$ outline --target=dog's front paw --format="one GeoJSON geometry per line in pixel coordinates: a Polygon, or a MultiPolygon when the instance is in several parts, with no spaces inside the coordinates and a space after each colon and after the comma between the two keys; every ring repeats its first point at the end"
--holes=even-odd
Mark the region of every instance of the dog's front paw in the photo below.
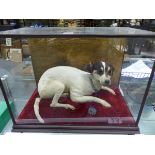
{"type": "Polygon", "coordinates": [[[117,94],[113,91],[115,90],[110,89],[112,90],[109,90],[110,93],[114,95],[115,95],[117,94]]]}
{"type": "Polygon", "coordinates": [[[102,101],[102,105],[105,107],[110,108],[111,106],[108,102],[104,101],[102,101]]]}
{"type": "Polygon", "coordinates": [[[108,102],[105,106],[105,107],[110,108],[111,108],[111,106],[108,102]]]}

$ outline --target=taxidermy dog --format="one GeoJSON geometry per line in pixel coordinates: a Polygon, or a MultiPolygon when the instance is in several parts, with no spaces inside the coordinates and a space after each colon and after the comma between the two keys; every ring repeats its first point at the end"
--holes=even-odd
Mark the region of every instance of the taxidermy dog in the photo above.
{"type": "Polygon", "coordinates": [[[81,70],[73,67],[65,66],[59,66],[51,68],[44,72],[44,73],[41,77],[38,83],[38,92],[40,97],[36,98],[34,105],[34,111],[36,116],[39,121],[39,122],[44,123],[44,121],[41,117],[39,113],[39,103],[41,99],[47,98],[51,98],[53,97],[50,107],[66,108],[74,111],[75,107],[69,104],[63,104],[59,102],[59,98],[64,95],[69,95],[71,100],[75,102],[83,104],[86,102],[95,102],[100,104],[105,107],[110,108],[111,106],[108,102],[102,99],[95,97],[91,96],[91,94],[98,91],[102,89],[106,90],[112,94],[115,95],[115,93],[112,89],[108,87],[111,83],[111,78],[113,74],[114,69],[112,65],[105,62],[100,61],[98,62],[89,64],[87,67],[87,72],[81,70]]]}

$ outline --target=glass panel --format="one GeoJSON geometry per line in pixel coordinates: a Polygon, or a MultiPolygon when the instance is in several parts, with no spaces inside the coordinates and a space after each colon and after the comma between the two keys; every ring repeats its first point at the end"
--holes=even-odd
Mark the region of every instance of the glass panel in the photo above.
{"type": "Polygon", "coordinates": [[[7,107],[3,96],[2,93],[1,88],[0,90],[0,136],[3,132],[4,127],[5,129],[5,125],[6,125],[10,118],[10,116],[7,110],[7,107]]]}
{"type": "MultiPolygon", "coordinates": [[[[152,57],[155,56],[155,39],[151,38],[128,38],[128,49],[126,53],[127,53],[124,59],[121,76],[120,83],[120,87],[122,90],[125,98],[128,104],[128,106],[131,112],[135,119],[136,121],[139,112],[143,97],[147,86],[151,71],[153,66],[154,60],[152,57]]],[[[148,104],[148,102],[146,102],[146,107],[148,104]]],[[[154,81],[153,79],[152,84],[154,81]]]]}
{"type": "Polygon", "coordinates": [[[25,105],[27,101],[30,97],[36,86],[34,78],[33,69],[30,55],[27,43],[25,39],[3,38],[5,39],[1,39],[1,49],[2,57],[0,60],[0,76],[1,78],[10,103],[13,103],[12,110],[15,118],[17,118],[25,106],[25,105]]]}
{"type": "Polygon", "coordinates": [[[153,78],[153,79],[148,95],[146,102],[146,104],[144,106],[143,110],[139,124],[139,126],[141,130],[142,133],[147,134],[154,134],[155,132],[154,128],[155,126],[155,72],[153,78]]]}
{"type": "Polygon", "coordinates": [[[147,121],[149,123],[153,123],[154,125],[155,117],[155,74],[154,72],[154,77],[149,91],[145,106],[144,107],[141,119],[141,121],[147,121]]]}
{"type": "Polygon", "coordinates": [[[5,70],[7,73],[8,80],[7,84],[14,102],[14,113],[17,124],[46,124],[50,125],[91,126],[135,126],[135,122],[137,116],[150,74],[152,68],[153,60],[149,58],[142,58],[141,55],[148,54],[150,50],[147,43],[152,43],[152,52],[154,52],[154,40],[148,38],[144,39],[140,38],[109,38],[86,37],[82,38],[33,38],[15,39],[19,40],[20,46],[14,47],[3,47],[9,49],[7,60],[3,59],[0,68],[5,70]],[[16,57],[20,58],[21,62],[16,62],[16,57]],[[21,51],[16,49],[22,49],[22,53],[21,51]]]}

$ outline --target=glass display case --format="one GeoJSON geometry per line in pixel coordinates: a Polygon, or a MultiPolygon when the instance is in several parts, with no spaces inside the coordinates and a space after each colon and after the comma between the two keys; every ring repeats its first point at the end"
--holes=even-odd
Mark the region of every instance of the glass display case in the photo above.
{"type": "Polygon", "coordinates": [[[105,133],[134,134],[139,133],[139,129],[138,125],[150,88],[151,84],[154,79],[155,63],[154,59],[149,59],[149,62],[144,61],[139,55],[135,58],[131,59],[130,52],[132,40],[146,41],[150,39],[154,41],[155,33],[153,32],[122,27],[113,27],[105,28],[97,27],[61,28],[53,28],[45,27],[43,28],[23,28],[0,32],[1,42],[11,39],[11,45],[6,47],[8,51],[7,55],[8,59],[16,61],[19,57],[21,62],[11,64],[12,68],[10,71],[1,75],[0,86],[11,117],[13,122],[13,131],[24,132],[66,132],[89,133],[105,133]],[[29,57],[22,57],[24,52],[22,47],[28,47],[29,57]],[[21,44],[17,47],[13,45],[17,42],[21,44]]]}

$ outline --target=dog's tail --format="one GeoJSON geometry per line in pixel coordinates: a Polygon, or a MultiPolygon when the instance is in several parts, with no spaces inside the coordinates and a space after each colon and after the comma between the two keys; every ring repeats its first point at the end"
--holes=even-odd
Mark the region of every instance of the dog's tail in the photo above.
{"type": "Polygon", "coordinates": [[[39,113],[39,108],[40,98],[36,98],[35,100],[34,107],[34,112],[39,122],[44,123],[44,121],[41,117],[39,113]]]}

